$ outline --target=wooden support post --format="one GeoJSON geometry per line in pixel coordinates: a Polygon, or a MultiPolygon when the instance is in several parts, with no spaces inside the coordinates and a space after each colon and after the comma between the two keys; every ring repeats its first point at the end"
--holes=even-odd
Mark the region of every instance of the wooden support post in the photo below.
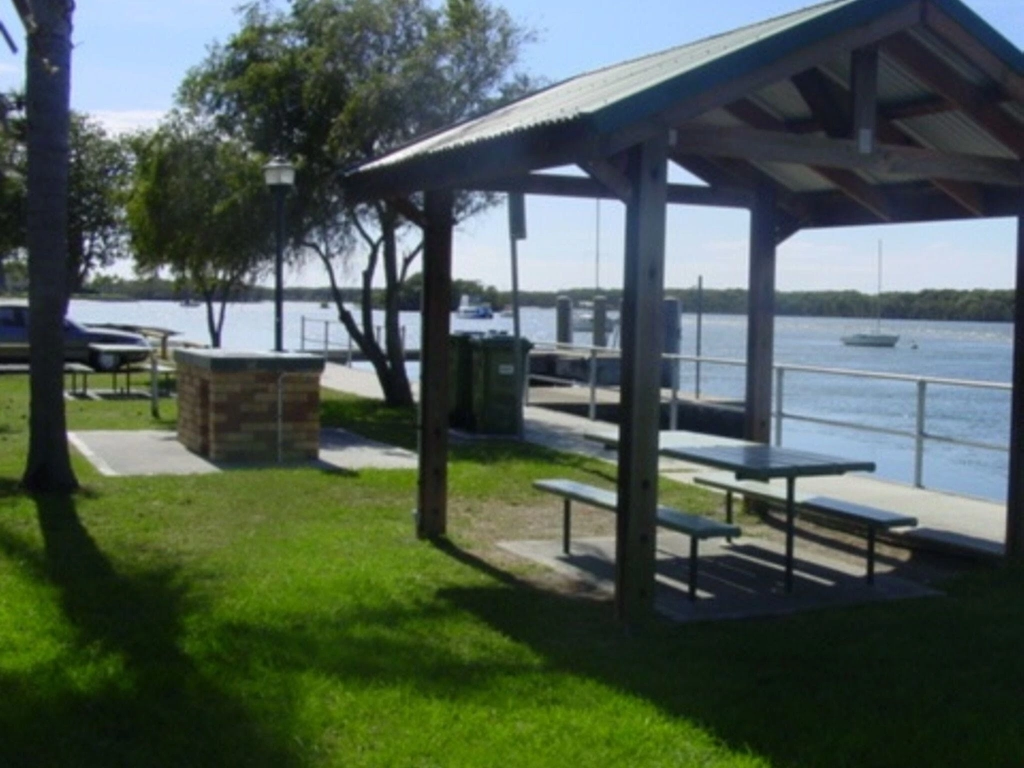
{"type": "Polygon", "coordinates": [[[617,488],[618,492],[616,553],[616,610],[618,619],[629,627],[643,623],[653,615],[655,576],[655,537],[658,479],[658,439],[660,408],[660,354],[663,334],[662,303],[664,284],[668,136],[664,135],[629,149],[627,174],[633,191],[627,206],[621,340],[622,354],[620,441],[617,488]]]}
{"type": "Polygon", "coordinates": [[[775,294],[776,249],[774,197],[769,187],[759,190],[751,214],[748,301],[747,359],[746,378],[746,405],[743,437],[748,440],[767,443],[770,437],[775,294]]]}
{"type": "Polygon", "coordinates": [[[451,311],[452,196],[451,191],[428,191],[425,195],[425,228],[424,232],[421,355],[421,378],[418,433],[419,452],[418,501],[416,520],[417,535],[421,538],[434,538],[446,535],[449,396],[448,352],[451,311]]]}
{"type": "Polygon", "coordinates": [[[853,120],[853,128],[851,138],[856,141],[858,150],[861,154],[869,154],[874,150],[877,121],[877,87],[879,54],[877,44],[854,50],[852,58],[851,90],[853,103],[851,111],[853,120]]]}
{"type": "Polygon", "coordinates": [[[1018,230],[1016,264],[1016,305],[1014,319],[1013,378],[1012,392],[1008,490],[1005,550],[1008,559],[1018,561],[1024,558],[1024,301],[1022,297],[1024,290],[1024,195],[1021,195],[1021,213],[1018,218],[1018,230]]]}

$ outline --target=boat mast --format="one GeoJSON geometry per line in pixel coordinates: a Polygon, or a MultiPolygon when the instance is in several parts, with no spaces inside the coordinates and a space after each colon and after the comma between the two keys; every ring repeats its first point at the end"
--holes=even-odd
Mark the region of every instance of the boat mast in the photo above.
{"type": "Polygon", "coordinates": [[[879,238],[877,248],[877,282],[876,305],[876,333],[881,333],[881,328],[880,322],[881,318],[882,286],[882,240],[879,238]]]}

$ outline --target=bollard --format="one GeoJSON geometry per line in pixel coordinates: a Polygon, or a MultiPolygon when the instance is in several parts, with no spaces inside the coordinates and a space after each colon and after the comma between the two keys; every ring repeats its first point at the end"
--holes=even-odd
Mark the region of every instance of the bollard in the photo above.
{"type": "Polygon", "coordinates": [[[607,301],[606,296],[595,296],[593,304],[593,332],[592,346],[597,347],[608,347],[607,301]]]}
{"type": "Polygon", "coordinates": [[[663,349],[663,354],[674,356],[667,359],[663,358],[662,369],[662,386],[669,388],[678,388],[679,382],[679,368],[680,364],[678,357],[681,347],[681,301],[677,298],[665,298],[663,304],[663,326],[664,330],[663,349]]]}
{"type": "Polygon", "coordinates": [[[573,344],[572,316],[572,299],[566,296],[558,296],[556,302],[556,341],[560,344],[573,344]]]}

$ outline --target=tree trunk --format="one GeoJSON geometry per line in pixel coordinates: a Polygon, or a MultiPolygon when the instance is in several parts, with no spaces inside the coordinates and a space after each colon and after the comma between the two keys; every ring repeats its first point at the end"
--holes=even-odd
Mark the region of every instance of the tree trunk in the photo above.
{"type": "Polygon", "coordinates": [[[29,255],[30,431],[28,459],[22,482],[27,489],[37,492],[69,492],[79,487],[69,457],[63,390],[63,320],[68,301],[67,280],[68,243],[67,236],[69,153],[69,107],[72,15],[74,7],[72,0],[37,0],[32,5],[35,27],[29,30],[26,63],[26,90],[28,135],[27,212],[27,238],[29,255]]]}
{"type": "Polygon", "coordinates": [[[387,404],[394,406],[405,406],[413,404],[412,392],[405,365],[405,355],[400,326],[398,259],[394,217],[390,213],[382,220],[385,279],[385,309],[384,328],[389,382],[384,386],[387,404]]]}

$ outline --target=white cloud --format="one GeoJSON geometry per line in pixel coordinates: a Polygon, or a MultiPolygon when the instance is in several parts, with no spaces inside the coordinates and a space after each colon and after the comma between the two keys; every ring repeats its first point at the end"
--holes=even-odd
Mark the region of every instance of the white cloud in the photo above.
{"type": "Polygon", "coordinates": [[[156,127],[166,114],[165,110],[100,110],[89,113],[92,117],[99,121],[108,131],[116,135],[140,129],[147,129],[156,127]]]}

